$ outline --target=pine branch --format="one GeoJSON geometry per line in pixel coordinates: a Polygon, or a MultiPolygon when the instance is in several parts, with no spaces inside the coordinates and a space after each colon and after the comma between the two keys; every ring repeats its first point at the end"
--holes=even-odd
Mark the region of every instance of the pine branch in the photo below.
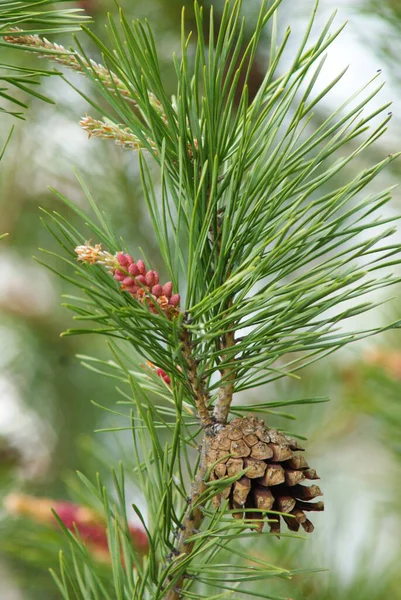
{"type": "Polygon", "coordinates": [[[128,101],[135,103],[135,99],[131,97],[130,92],[118,76],[102,65],[92,60],[88,61],[77,53],[69,50],[59,44],[51,42],[45,38],[42,38],[37,35],[24,34],[19,28],[13,28],[10,33],[4,34],[4,41],[8,43],[37,53],[40,58],[48,58],[61,65],[75,71],[85,75],[87,69],[91,69],[98,81],[102,83],[107,89],[113,93],[118,93],[128,101]]]}
{"type": "MultiPolygon", "coordinates": [[[[55,2],[48,0],[37,1],[37,0],[10,0],[0,5],[0,39],[5,37],[11,29],[22,31],[21,27],[37,28],[31,30],[32,34],[36,31],[52,33],[60,33],[80,30],[80,23],[88,21],[88,17],[79,14],[83,9],[59,8],[68,0],[59,0],[55,2]]],[[[0,63],[0,80],[7,85],[0,90],[0,97],[12,104],[24,109],[29,108],[25,103],[7,90],[9,86],[26,92],[48,103],[53,103],[50,99],[40,93],[36,90],[42,78],[55,74],[48,71],[23,67],[14,64],[0,63]]],[[[0,107],[0,112],[10,114],[23,120],[23,112],[12,111],[7,107],[0,107]]],[[[28,37],[35,39],[30,33],[28,37]]],[[[2,41],[0,45],[7,46],[2,41]]]]}
{"type": "MultiPolygon", "coordinates": [[[[379,214],[392,195],[390,189],[363,197],[364,190],[397,156],[387,157],[356,176],[349,173],[348,167],[384,133],[390,118],[387,104],[367,114],[361,111],[381,90],[373,80],[314,128],[312,111],[343,75],[317,93],[313,91],[324,62],[324,53],[343,28],[332,31],[332,17],[315,40],[310,40],[317,4],[300,45],[284,73],[280,65],[287,48],[289,30],[277,40],[277,11],[281,0],[263,1],[252,35],[246,39],[239,0],[226,1],[217,32],[212,9],[207,25],[204,10],[195,2],[196,44],[193,51],[183,25],[180,58],[174,59],[178,89],[173,100],[166,94],[151,30],[138,22],[128,23],[121,11],[119,26],[109,17],[111,48],[85,30],[101,51],[105,66],[93,62],[80,47],[71,51],[31,35],[8,35],[5,42],[35,51],[88,77],[109,103],[103,119],[88,117],[81,123],[90,134],[115,140],[118,144],[137,150],[144,193],[162,258],[172,280],[162,286],[158,273],[127,253],[83,182],[79,181],[97,220],[92,220],[66,198],[59,196],[87,225],[96,245],[57,213],[46,213],[46,226],[65,251],[71,274],[63,277],[80,289],[83,297],[68,299],[77,321],[88,321],[90,327],[71,329],[65,334],[93,333],[124,342],[121,348],[112,344],[113,364],[85,360],[87,366],[117,380],[121,402],[130,404],[130,415],[114,411],[132,427],[136,460],[135,473],[146,498],[149,514],[147,522],[135,506],[142,523],[149,522],[149,555],[146,563],[128,576],[122,565],[119,520],[111,510],[105,490],[98,490],[107,517],[115,597],[124,600],[126,592],[134,600],[175,600],[182,596],[201,597],[191,586],[205,583],[205,589],[233,591],[231,574],[214,573],[213,562],[221,549],[237,557],[239,543],[268,524],[272,535],[279,535],[282,519],[291,531],[314,530],[304,510],[322,510],[322,503],[307,503],[320,492],[319,486],[301,487],[300,481],[318,477],[297,452],[301,450],[296,440],[245,415],[250,408],[240,404],[231,409],[234,393],[293,374],[298,368],[378,330],[342,331],[341,323],[376,307],[365,295],[400,281],[392,267],[399,262],[400,245],[393,239],[395,219],[379,214]],[[271,24],[269,65],[258,90],[250,100],[248,86],[260,41],[267,26],[271,24]],[[148,164],[153,159],[160,168],[160,182],[156,182],[148,164]],[[200,442],[200,456],[194,461],[189,452],[200,442]],[[167,442],[158,435],[161,428],[169,436],[167,442]],[[230,414],[241,415],[228,424],[230,414]],[[166,565],[166,554],[175,556],[166,565]],[[187,500],[188,479],[192,490],[187,500]]],[[[265,566],[251,575],[244,566],[239,579],[243,584],[284,573],[265,566]]],[[[61,573],[73,582],[83,577],[75,556],[72,572],[62,563],[61,573]]],[[[269,403],[261,402],[251,409],[271,411],[269,403]]],[[[84,598],[89,589],[83,583],[76,595],[84,598]]],[[[288,401],[281,399],[274,406],[286,406],[288,401]]],[[[122,484],[117,484],[119,497],[122,503],[122,484]]],[[[241,589],[241,593],[253,595],[252,589],[241,589]]]]}
{"type": "Polygon", "coordinates": [[[58,0],[55,2],[52,0],[9,0],[0,7],[0,24],[2,28],[12,26],[21,25],[28,26],[33,33],[41,32],[58,33],[75,31],[79,30],[82,23],[90,20],[88,16],[83,15],[83,8],[62,7],[70,0],[58,0]]]}

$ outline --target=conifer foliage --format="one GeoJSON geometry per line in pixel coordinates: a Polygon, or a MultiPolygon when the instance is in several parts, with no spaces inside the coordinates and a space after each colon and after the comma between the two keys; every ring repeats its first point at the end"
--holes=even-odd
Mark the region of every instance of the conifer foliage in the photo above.
{"type": "Polygon", "coordinates": [[[110,140],[137,153],[146,203],[169,281],[164,283],[135,248],[135,261],[82,181],[81,186],[95,216],[92,221],[61,193],[54,193],[83,218],[82,232],[55,213],[46,213],[45,224],[62,246],[62,259],[72,266],[68,281],[78,287],[79,297],[69,297],[66,304],[86,326],[67,330],[64,335],[96,333],[108,337],[113,360],[107,362],[85,357],[84,363],[116,379],[131,431],[137,463],[135,474],[147,506],[146,515],[133,505],[147,533],[149,550],[143,558],[131,541],[126,505],[134,500],[125,496],[124,471],[114,475],[115,491],[80,478],[103,508],[111,560],[111,577],[100,576],[80,537],[65,527],[72,553],[61,557],[59,574],[52,573],[63,599],[176,600],[180,598],[221,598],[231,591],[270,599],[268,586],[255,587],[270,577],[290,577],[293,573],[247,556],[249,536],[267,535],[266,544],[275,544],[281,519],[293,530],[313,531],[304,510],[322,510],[324,504],[307,502],[322,492],[318,486],[300,486],[301,479],[315,479],[315,473],[295,451],[300,449],[294,439],[249,419],[249,411],[269,414],[272,404],[263,400],[249,408],[234,395],[292,374],[305,365],[380,329],[352,331],[341,323],[375,307],[371,292],[398,282],[391,268],[398,260],[392,220],[380,210],[391,198],[391,189],[371,193],[364,188],[397,156],[388,156],[355,176],[347,167],[385,132],[390,116],[387,105],[369,110],[369,101],[381,90],[376,76],[317,126],[311,122],[314,110],[342,76],[315,92],[327,50],[342,30],[333,28],[334,14],[320,32],[315,31],[316,4],[298,49],[289,44],[291,30],[279,27],[281,0],[262,1],[258,18],[244,27],[240,0],[226,0],[217,28],[213,9],[206,11],[195,1],[196,32],[187,32],[183,13],[181,47],[173,59],[177,86],[173,98],[166,91],[159,65],[156,45],[149,24],[109,15],[107,46],[83,24],[82,29],[103,55],[103,64],[93,61],[76,38],[71,49],[48,40],[20,20],[8,20],[1,30],[3,44],[34,53],[61,68],[81,73],[104,97],[100,108],[85,90],[79,90],[91,106],[80,124],[88,134],[110,140]],[[258,48],[269,44],[266,74],[255,96],[249,99],[248,82],[258,48]]]}

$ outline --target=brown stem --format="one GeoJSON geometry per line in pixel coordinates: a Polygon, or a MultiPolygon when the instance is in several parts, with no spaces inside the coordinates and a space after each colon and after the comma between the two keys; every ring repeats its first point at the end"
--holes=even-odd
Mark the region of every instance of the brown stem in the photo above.
{"type": "MultiPolygon", "coordinates": [[[[233,396],[236,374],[234,366],[231,366],[220,370],[221,376],[221,382],[218,397],[215,403],[213,417],[215,424],[222,425],[226,425],[233,396]]],[[[229,332],[223,335],[220,340],[219,345],[222,352],[220,356],[222,361],[230,360],[229,354],[226,350],[232,348],[235,344],[235,331],[232,323],[229,327],[229,332]]],[[[224,209],[222,207],[217,215],[217,221],[215,231],[211,230],[211,239],[213,244],[217,243],[217,253],[220,254],[221,250],[221,232],[224,209]]],[[[227,309],[232,306],[233,299],[231,296],[227,302],[227,309]]],[[[228,279],[231,274],[231,269],[227,270],[226,278],[228,279]]],[[[224,318],[228,315],[224,315],[224,318]]]]}
{"type": "MultiPolygon", "coordinates": [[[[206,459],[209,447],[211,436],[206,432],[202,443],[200,461],[192,487],[190,500],[182,522],[182,527],[177,545],[175,551],[178,560],[183,561],[191,552],[195,543],[194,541],[190,542],[187,541],[199,528],[204,517],[203,513],[199,505],[195,506],[200,496],[206,489],[204,479],[207,469],[207,461],[206,459]]],[[[179,600],[184,579],[184,574],[182,574],[175,583],[174,588],[171,589],[164,598],[164,600],[179,600]]]]}
{"type": "MultiPolygon", "coordinates": [[[[199,529],[204,517],[201,507],[197,503],[200,496],[205,490],[205,476],[207,469],[207,457],[211,438],[216,431],[213,426],[217,424],[224,425],[227,421],[234,390],[235,376],[235,369],[231,368],[222,369],[221,373],[224,384],[220,388],[218,398],[215,405],[213,418],[208,408],[209,399],[202,382],[199,378],[197,371],[197,366],[192,354],[191,342],[188,330],[184,328],[182,336],[183,351],[188,367],[188,374],[195,397],[195,401],[198,412],[205,429],[201,449],[200,462],[193,483],[188,507],[185,513],[179,538],[175,551],[178,560],[182,561],[191,553],[195,543],[187,540],[199,529]]],[[[165,595],[164,600],[179,600],[185,575],[183,573],[175,583],[174,587],[165,595]]],[[[235,332],[231,331],[224,335],[221,341],[222,359],[226,358],[225,350],[235,346],[235,332]]]]}
{"type": "MultiPolygon", "coordinates": [[[[219,392],[218,398],[215,404],[214,411],[214,421],[221,425],[225,425],[230,411],[230,408],[234,391],[235,377],[236,377],[235,370],[232,366],[221,370],[221,379],[222,383],[219,392]]],[[[235,331],[231,331],[223,336],[220,346],[223,351],[221,357],[223,361],[226,357],[225,349],[232,348],[235,344],[235,331]]]]}
{"type": "MultiPolygon", "coordinates": [[[[182,351],[186,360],[188,371],[188,375],[195,400],[196,407],[204,429],[199,465],[192,486],[191,493],[187,509],[184,516],[178,541],[174,552],[177,556],[177,560],[184,560],[191,552],[195,543],[187,541],[200,526],[203,519],[203,512],[199,506],[195,506],[200,496],[205,490],[205,485],[204,480],[207,468],[207,456],[210,440],[213,433],[212,427],[214,422],[212,415],[209,409],[209,399],[202,380],[198,377],[197,365],[192,353],[192,347],[190,334],[184,326],[181,337],[182,343],[182,351]]],[[[165,597],[165,600],[179,600],[184,577],[184,574],[182,574],[175,583],[174,588],[169,591],[165,597]]]]}
{"type": "Polygon", "coordinates": [[[213,419],[208,406],[209,402],[208,394],[205,390],[203,383],[198,376],[196,362],[192,354],[192,349],[190,335],[187,329],[184,327],[182,335],[182,343],[183,345],[182,350],[186,360],[188,368],[188,375],[194,395],[196,407],[203,426],[206,428],[210,428],[213,424],[213,419]]]}

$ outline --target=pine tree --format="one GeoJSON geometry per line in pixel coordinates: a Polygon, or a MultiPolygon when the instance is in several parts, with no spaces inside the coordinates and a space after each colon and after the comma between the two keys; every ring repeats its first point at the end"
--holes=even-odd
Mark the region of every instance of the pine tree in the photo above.
{"type": "MultiPolygon", "coordinates": [[[[271,577],[291,577],[293,572],[247,557],[248,542],[258,535],[278,537],[282,519],[290,530],[313,530],[304,510],[322,510],[322,503],[308,503],[321,489],[298,485],[317,476],[300,454],[298,441],[250,417],[250,411],[267,414],[286,403],[261,401],[250,407],[237,393],[260,387],[286,376],[358,339],[398,325],[347,332],[342,323],[377,306],[369,294],[399,281],[391,270],[399,261],[393,218],[379,214],[391,197],[391,189],[366,195],[365,188],[396,156],[389,156],[353,177],[347,167],[384,133],[391,116],[386,105],[368,112],[369,101],[379,92],[378,75],[315,128],[312,124],[313,111],[344,74],[316,93],[315,89],[328,47],[342,31],[332,29],[334,14],[317,37],[313,32],[317,3],[302,41],[287,70],[283,70],[290,30],[280,38],[278,24],[280,0],[262,2],[251,37],[247,39],[239,0],[227,0],[217,30],[212,7],[209,16],[195,1],[196,39],[193,44],[183,16],[180,55],[173,58],[176,76],[176,94],[170,99],[161,76],[155,41],[148,23],[128,22],[120,10],[118,24],[110,15],[108,47],[83,24],[82,29],[103,55],[103,63],[92,61],[79,41],[70,50],[37,34],[43,32],[25,26],[26,18],[4,20],[3,41],[86,77],[104,98],[101,106],[77,88],[96,112],[81,119],[81,126],[89,135],[111,140],[129,152],[137,153],[145,199],[169,281],[163,281],[139,250],[128,249],[115,232],[83,181],[79,182],[96,218],[90,220],[66,196],[54,193],[83,219],[81,232],[56,213],[45,213],[45,224],[63,248],[60,258],[72,267],[68,281],[79,289],[80,296],[68,298],[68,306],[86,326],[68,330],[64,335],[96,334],[108,337],[112,361],[85,358],[87,364],[117,381],[122,404],[131,408],[124,416],[132,430],[137,478],[147,505],[146,516],[133,504],[150,544],[144,558],[133,542],[127,516],[123,467],[114,475],[114,493],[99,480],[94,484],[81,475],[105,521],[112,574],[106,578],[89,552],[79,527],[68,526],[59,513],[59,521],[70,543],[70,555],[61,554],[59,574],[52,573],[62,598],[175,600],[179,598],[223,598],[234,592],[264,598],[273,597],[259,585],[271,577]],[[271,43],[266,74],[255,96],[249,97],[249,77],[258,46],[268,36],[271,43]]],[[[56,13],[57,28],[65,21],[56,13]]]]}

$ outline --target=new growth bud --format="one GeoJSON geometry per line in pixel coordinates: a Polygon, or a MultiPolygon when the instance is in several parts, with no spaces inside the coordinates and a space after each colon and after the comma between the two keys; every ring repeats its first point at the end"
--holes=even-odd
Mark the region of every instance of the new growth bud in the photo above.
{"type": "Polygon", "coordinates": [[[78,260],[91,264],[100,264],[104,265],[107,269],[113,269],[117,268],[119,264],[116,256],[115,256],[108,252],[101,249],[101,244],[97,244],[93,246],[90,245],[90,240],[83,245],[76,246],[75,251],[78,256],[78,260]]]}
{"type": "MultiPolygon", "coordinates": [[[[136,150],[145,149],[138,137],[127,127],[113,123],[110,121],[97,120],[88,115],[82,118],[80,122],[82,129],[88,133],[88,137],[98,137],[106,139],[113,139],[117,145],[123,146],[126,149],[136,150]]],[[[153,140],[148,139],[149,145],[156,151],[153,140]]]]}

